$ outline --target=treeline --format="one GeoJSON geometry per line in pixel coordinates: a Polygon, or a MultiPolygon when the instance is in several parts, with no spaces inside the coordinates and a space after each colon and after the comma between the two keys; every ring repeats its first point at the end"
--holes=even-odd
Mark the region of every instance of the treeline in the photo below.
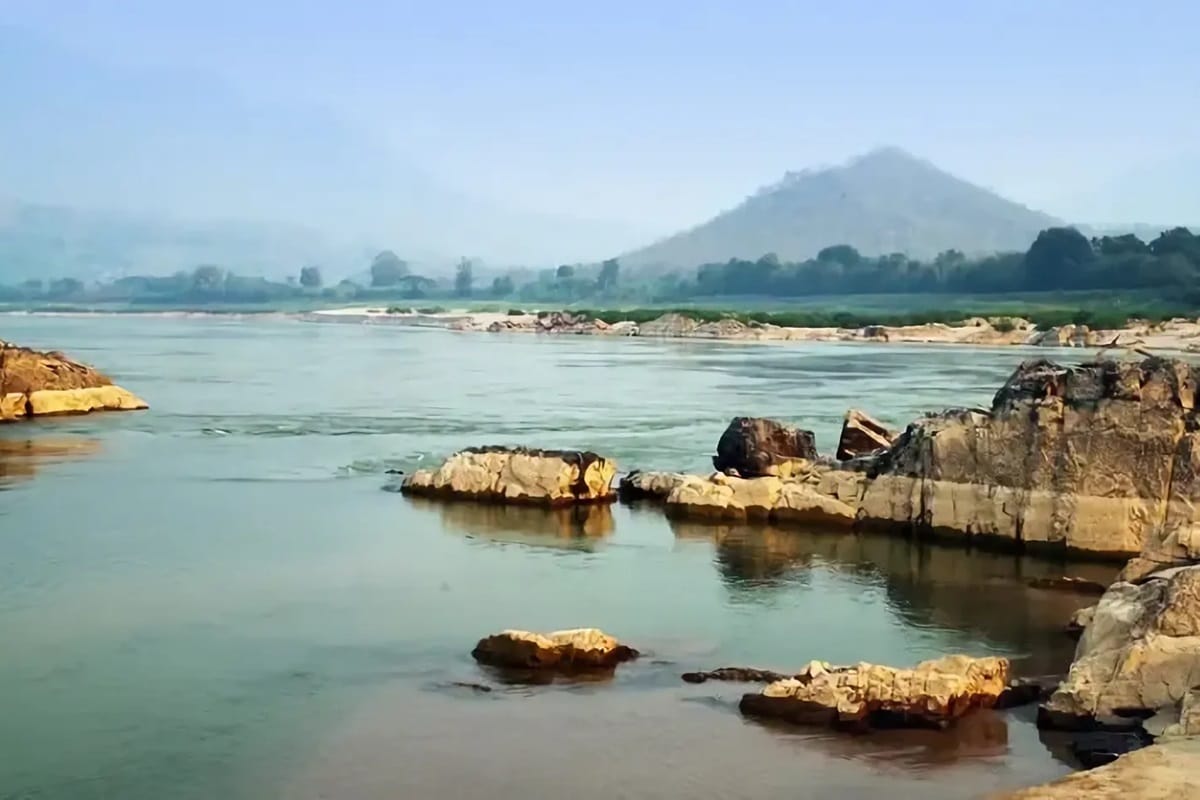
{"type": "Polygon", "coordinates": [[[236,304],[283,305],[289,302],[379,302],[426,299],[475,299],[563,305],[597,301],[614,304],[667,303],[717,297],[791,298],[855,294],[986,294],[1089,290],[1140,290],[1191,306],[1200,306],[1200,238],[1185,228],[1173,228],[1148,243],[1133,235],[1088,238],[1073,228],[1059,227],[1043,230],[1027,251],[971,258],[953,249],[925,262],[899,254],[870,257],[845,244],[826,247],[814,259],[786,263],[771,253],[754,260],[737,259],[701,265],[694,272],[627,277],[616,258],[594,265],[565,265],[540,271],[514,270],[477,280],[475,263],[462,258],[449,278],[437,279],[414,273],[408,263],[388,249],[373,258],[361,284],[347,279],[327,287],[319,266],[304,266],[284,282],[238,275],[211,264],[163,277],[133,276],[91,286],[72,278],[0,286],[0,302],[11,304],[122,304],[156,306],[236,304]]]}
{"type": "Polygon", "coordinates": [[[847,245],[828,246],[813,259],[801,262],[783,262],[771,253],[753,261],[737,259],[697,268],[692,296],[748,295],[786,297],[845,294],[933,293],[979,294],[1072,290],[1155,289],[1193,293],[1200,287],[1200,238],[1184,227],[1170,230],[1148,243],[1133,235],[1088,238],[1074,228],[1053,228],[1042,231],[1026,253],[1006,253],[971,259],[955,249],[944,252],[931,261],[920,261],[896,254],[868,258],[847,245]]]}

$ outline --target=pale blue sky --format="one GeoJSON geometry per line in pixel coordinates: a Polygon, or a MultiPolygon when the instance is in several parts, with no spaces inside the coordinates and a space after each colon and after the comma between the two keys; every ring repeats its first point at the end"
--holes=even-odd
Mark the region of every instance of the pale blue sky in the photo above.
{"type": "Polygon", "coordinates": [[[0,22],[102,63],[223,84],[251,105],[305,107],[460,192],[515,209],[611,220],[654,234],[699,222],[788,170],[842,160],[877,145],[896,144],[1008,197],[1074,221],[1200,221],[1200,3],[1051,0],[884,2],[632,2],[576,3],[522,0],[501,3],[278,0],[126,0],[0,0],[0,22]]]}

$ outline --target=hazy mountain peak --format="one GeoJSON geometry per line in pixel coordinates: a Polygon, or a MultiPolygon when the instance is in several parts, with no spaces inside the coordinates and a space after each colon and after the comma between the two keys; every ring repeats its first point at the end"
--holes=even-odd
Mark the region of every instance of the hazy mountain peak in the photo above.
{"type": "Polygon", "coordinates": [[[739,205],[698,226],[624,257],[631,264],[682,267],[737,258],[755,258],[772,251],[785,260],[799,260],[813,256],[822,248],[834,244],[849,244],[869,255],[900,252],[916,257],[930,257],[949,248],[975,253],[1025,249],[1039,231],[1058,222],[1052,217],[1029,209],[961,179],[900,148],[880,147],[838,165],[786,173],[780,181],[760,189],[739,205]]]}

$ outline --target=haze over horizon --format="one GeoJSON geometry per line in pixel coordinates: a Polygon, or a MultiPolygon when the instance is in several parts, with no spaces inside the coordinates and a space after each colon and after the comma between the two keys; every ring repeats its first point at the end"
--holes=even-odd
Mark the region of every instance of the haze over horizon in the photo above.
{"type": "Polygon", "coordinates": [[[300,223],[332,235],[403,240],[425,230],[433,241],[469,240],[451,253],[470,251],[474,241],[507,258],[600,258],[701,223],[790,171],[837,163],[880,146],[896,146],[1026,206],[1072,222],[1177,224],[1200,223],[1200,114],[1187,99],[1200,95],[1200,56],[1190,44],[1200,8],[1180,1],[1112,9],[1079,2],[955,4],[940,0],[900,11],[865,3],[628,3],[578,8],[548,2],[415,4],[365,0],[354,2],[171,3],[7,0],[0,9],[0,109],[8,120],[0,139],[0,195],[27,201],[173,216],[300,223]]]}

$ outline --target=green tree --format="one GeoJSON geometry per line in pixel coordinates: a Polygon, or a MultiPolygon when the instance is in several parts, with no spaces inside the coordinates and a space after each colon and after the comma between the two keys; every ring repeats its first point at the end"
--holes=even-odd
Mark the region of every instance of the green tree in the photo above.
{"type": "Polygon", "coordinates": [[[491,290],[491,294],[496,297],[504,297],[512,295],[515,290],[515,285],[512,277],[507,275],[494,278],[491,290]]]}
{"type": "Polygon", "coordinates": [[[52,297],[59,298],[73,297],[79,295],[85,289],[84,285],[80,280],[73,278],[62,278],[50,281],[47,294],[52,297]]]}
{"type": "Polygon", "coordinates": [[[1092,239],[1093,249],[1102,256],[1109,257],[1129,255],[1145,255],[1151,252],[1149,246],[1134,234],[1126,234],[1119,236],[1104,236],[1092,239]]]}
{"type": "Polygon", "coordinates": [[[455,294],[461,297],[468,297],[471,295],[473,282],[473,269],[472,264],[467,258],[462,258],[457,267],[454,282],[455,294]]]}
{"type": "Polygon", "coordinates": [[[602,263],[597,283],[598,287],[601,291],[610,291],[616,288],[619,280],[620,265],[618,259],[608,259],[602,263]]]}
{"type": "Polygon", "coordinates": [[[817,253],[817,261],[824,262],[836,263],[846,266],[856,266],[862,259],[861,255],[853,246],[842,244],[824,248],[817,253]]]}
{"type": "Polygon", "coordinates": [[[409,274],[409,267],[407,263],[398,257],[396,253],[390,250],[384,250],[375,256],[370,267],[371,277],[371,286],[379,288],[393,286],[400,282],[403,277],[409,274]]]}
{"type": "Polygon", "coordinates": [[[300,271],[299,278],[299,282],[302,287],[313,289],[321,287],[323,283],[322,276],[319,267],[315,266],[305,266],[300,271]]]}
{"type": "Polygon", "coordinates": [[[213,292],[222,288],[226,277],[224,272],[221,268],[214,265],[202,265],[194,268],[191,278],[192,289],[201,292],[213,292]]]}
{"type": "Polygon", "coordinates": [[[564,264],[558,267],[556,271],[556,278],[560,280],[570,279],[570,278],[574,277],[575,271],[574,267],[570,265],[564,264]]]}
{"type": "Polygon", "coordinates": [[[1068,288],[1082,283],[1080,275],[1092,265],[1096,257],[1090,241],[1074,227],[1054,227],[1042,231],[1026,253],[1025,260],[1026,289],[1047,290],[1068,288]]]}
{"type": "Polygon", "coordinates": [[[1162,257],[1177,254],[1200,266],[1200,238],[1193,234],[1187,227],[1176,227],[1163,233],[1149,244],[1149,249],[1155,256],[1162,257]]]}

